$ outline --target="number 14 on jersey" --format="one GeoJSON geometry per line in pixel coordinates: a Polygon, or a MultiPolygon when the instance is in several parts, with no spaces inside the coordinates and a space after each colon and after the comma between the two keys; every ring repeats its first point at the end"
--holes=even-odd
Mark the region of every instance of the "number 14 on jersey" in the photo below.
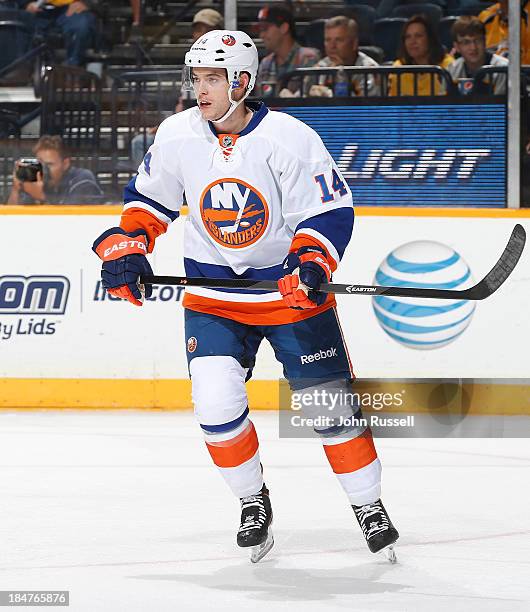
{"type": "Polygon", "coordinates": [[[344,182],[339,176],[335,169],[332,170],[332,186],[333,194],[330,190],[324,174],[319,174],[314,177],[315,182],[319,185],[322,193],[321,199],[322,203],[327,203],[333,201],[335,196],[334,194],[338,192],[340,196],[344,196],[347,192],[344,182]]]}

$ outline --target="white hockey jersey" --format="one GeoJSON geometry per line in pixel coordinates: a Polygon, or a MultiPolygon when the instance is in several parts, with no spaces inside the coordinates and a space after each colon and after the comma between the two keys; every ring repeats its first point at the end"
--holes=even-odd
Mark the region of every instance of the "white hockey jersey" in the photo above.
{"type": "MultiPolygon", "coordinates": [[[[270,111],[261,103],[247,103],[255,113],[248,126],[239,134],[217,134],[213,125],[203,119],[197,107],[169,117],[162,123],[137,175],[125,189],[125,205],[121,225],[129,231],[143,226],[149,234],[151,251],[156,236],[164,232],[178,216],[184,196],[188,205],[184,243],[184,262],[187,275],[220,278],[279,279],[283,274],[281,265],[289,251],[301,246],[317,244],[325,249],[333,270],[339,262],[350,238],[353,224],[353,208],[351,192],[321,140],[314,130],[286,113],[270,111]]],[[[278,324],[296,321],[315,314],[334,305],[333,295],[321,308],[305,311],[292,310],[285,306],[279,293],[238,290],[217,290],[193,287],[186,290],[184,306],[202,312],[208,312],[252,324],[278,324]]]]}

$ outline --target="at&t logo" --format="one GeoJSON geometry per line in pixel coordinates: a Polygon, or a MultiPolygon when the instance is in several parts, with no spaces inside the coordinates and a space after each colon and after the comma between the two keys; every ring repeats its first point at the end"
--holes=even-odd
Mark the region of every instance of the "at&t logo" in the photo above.
{"type": "MultiPolygon", "coordinates": [[[[425,298],[391,297],[381,295],[372,297],[374,312],[380,327],[393,339],[404,346],[414,349],[436,349],[451,343],[463,333],[471,321],[475,308],[475,302],[463,300],[441,300],[425,298]]],[[[432,241],[415,241],[403,245],[393,251],[383,260],[376,273],[374,284],[388,286],[462,290],[471,287],[474,283],[469,266],[457,252],[444,244],[432,241]]]]}

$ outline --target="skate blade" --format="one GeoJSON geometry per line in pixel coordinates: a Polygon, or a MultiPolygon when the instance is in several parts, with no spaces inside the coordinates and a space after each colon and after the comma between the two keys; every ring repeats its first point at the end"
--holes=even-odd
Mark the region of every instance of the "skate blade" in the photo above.
{"type": "Polygon", "coordinates": [[[386,547],[380,552],[383,552],[388,560],[391,564],[396,564],[397,562],[397,558],[394,547],[393,545],[390,545],[386,547]]]}
{"type": "Polygon", "coordinates": [[[271,530],[269,529],[268,535],[266,540],[262,544],[255,546],[251,547],[251,555],[250,559],[252,563],[257,563],[270,551],[274,544],[274,540],[273,535],[271,530]]]}

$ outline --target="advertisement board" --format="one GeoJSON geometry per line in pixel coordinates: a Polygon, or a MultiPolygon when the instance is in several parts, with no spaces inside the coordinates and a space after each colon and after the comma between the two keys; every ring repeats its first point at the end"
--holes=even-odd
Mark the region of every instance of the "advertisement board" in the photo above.
{"type": "Polygon", "coordinates": [[[340,106],[326,103],[325,107],[310,105],[299,105],[289,101],[277,109],[288,113],[305,122],[318,132],[354,192],[357,205],[368,206],[412,205],[435,206],[481,206],[504,207],[506,203],[506,107],[502,104],[424,104],[420,105],[390,104],[340,106]]]}
{"type": "MultiPolygon", "coordinates": [[[[0,390],[8,388],[9,381],[25,381],[10,394],[32,403],[38,394],[27,381],[37,381],[47,403],[53,404],[53,392],[48,392],[46,380],[70,381],[70,393],[81,392],[82,381],[90,381],[95,405],[113,405],[113,398],[101,395],[106,381],[155,382],[168,386],[172,405],[190,406],[188,375],[183,332],[182,288],[159,285],[141,309],[107,296],[101,288],[99,261],[90,248],[94,237],[116,222],[110,215],[18,215],[0,216],[3,238],[0,248],[0,390]]],[[[481,302],[455,305],[448,301],[418,300],[397,300],[397,305],[364,295],[338,296],[338,312],[356,373],[359,378],[525,378],[528,374],[526,348],[530,343],[530,256],[527,248],[512,276],[491,298],[481,302]]],[[[403,268],[408,259],[431,275],[431,283],[463,287],[480,279],[495,264],[517,220],[530,231],[530,217],[499,216],[451,216],[450,211],[432,211],[433,216],[415,216],[414,211],[387,212],[362,209],[358,211],[353,238],[334,280],[347,283],[380,284],[388,277],[405,282],[410,272],[403,268]]],[[[150,262],[157,274],[182,274],[182,239],[184,219],[179,219],[159,241],[150,262]]],[[[266,382],[281,379],[281,369],[267,343],[262,344],[254,373],[261,393],[266,392],[266,382]]],[[[151,396],[133,403],[151,406],[151,396]]],[[[156,385],[141,388],[156,396],[156,385]]],[[[0,405],[7,405],[6,392],[0,395],[0,405]]]]}

